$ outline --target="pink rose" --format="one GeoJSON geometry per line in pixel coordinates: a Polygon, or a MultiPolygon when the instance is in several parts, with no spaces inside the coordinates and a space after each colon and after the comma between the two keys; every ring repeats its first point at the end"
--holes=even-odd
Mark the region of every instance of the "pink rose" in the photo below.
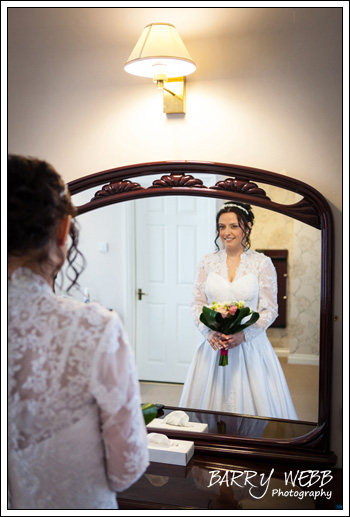
{"type": "Polygon", "coordinates": [[[234,315],[236,312],[238,307],[235,305],[231,305],[229,308],[229,313],[230,315],[234,315]]]}
{"type": "Polygon", "coordinates": [[[223,307],[217,307],[216,310],[217,312],[221,313],[222,317],[225,318],[228,316],[228,311],[223,307]]]}

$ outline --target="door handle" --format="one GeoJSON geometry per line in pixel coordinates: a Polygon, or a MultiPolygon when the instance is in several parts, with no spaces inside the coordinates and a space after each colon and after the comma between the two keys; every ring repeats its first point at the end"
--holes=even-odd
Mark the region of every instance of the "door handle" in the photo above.
{"type": "Polygon", "coordinates": [[[148,293],[144,293],[140,287],[137,292],[138,298],[138,300],[142,300],[142,296],[145,295],[149,294],[148,293]]]}

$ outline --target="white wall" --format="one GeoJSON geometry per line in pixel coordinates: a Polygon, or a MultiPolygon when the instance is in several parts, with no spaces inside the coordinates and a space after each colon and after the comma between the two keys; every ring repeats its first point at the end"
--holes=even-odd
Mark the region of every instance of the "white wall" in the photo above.
{"type": "MultiPolygon", "coordinates": [[[[341,309],[342,289],[342,265],[341,260],[342,238],[342,50],[341,17],[335,8],[324,14],[320,9],[299,9],[298,21],[288,33],[278,30],[260,33],[257,41],[254,33],[236,35],[234,40],[226,38],[207,43],[213,53],[219,53],[222,45],[232,45],[232,61],[222,75],[197,82],[195,73],[187,81],[187,115],[167,116],[163,114],[161,96],[152,83],[146,84],[136,78],[133,87],[120,87],[116,84],[80,82],[75,75],[81,73],[79,56],[67,55],[64,62],[53,56],[38,53],[25,43],[9,50],[8,113],[8,147],[10,152],[34,155],[48,160],[62,173],[66,181],[88,174],[120,165],[152,161],[185,159],[224,162],[251,166],[286,174],[310,184],[327,198],[332,208],[335,221],[335,313],[340,317],[334,326],[332,448],[340,455],[342,382],[340,372],[342,361],[341,309]]],[[[196,42],[189,49],[195,57],[196,42]]],[[[100,55],[101,67],[105,57],[100,55]]]]}

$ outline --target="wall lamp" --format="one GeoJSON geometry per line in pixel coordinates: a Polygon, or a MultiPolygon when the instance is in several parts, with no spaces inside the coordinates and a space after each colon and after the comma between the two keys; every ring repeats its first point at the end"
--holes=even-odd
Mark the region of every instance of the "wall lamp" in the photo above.
{"type": "Polygon", "coordinates": [[[128,59],[124,67],[125,71],[131,74],[139,76],[152,78],[159,88],[163,89],[163,109],[164,113],[185,113],[185,76],[191,74],[196,70],[196,66],[185,46],[175,27],[171,24],[165,23],[155,23],[146,26],[128,59]]]}

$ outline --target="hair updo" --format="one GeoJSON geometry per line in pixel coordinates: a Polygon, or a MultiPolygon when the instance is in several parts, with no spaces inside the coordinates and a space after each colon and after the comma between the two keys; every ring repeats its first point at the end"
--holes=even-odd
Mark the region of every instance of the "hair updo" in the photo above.
{"type": "MultiPolygon", "coordinates": [[[[49,163],[34,158],[12,155],[8,157],[8,255],[23,256],[32,251],[38,251],[38,261],[45,262],[48,258],[48,244],[55,236],[56,229],[59,221],[68,216],[74,217],[77,213],[76,207],[72,204],[69,193],[61,177],[49,163]]],[[[76,284],[78,278],[82,271],[83,265],[78,269],[72,264],[78,255],[82,256],[77,247],[79,233],[75,223],[72,219],[70,226],[69,234],[71,238],[71,244],[67,253],[68,268],[67,276],[71,283],[68,290],[76,284]],[[73,270],[74,277],[70,278],[69,268],[73,270]]]]}
{"type": "Polygon", "coordinates": [[[227,201],[219,211],[216,217],[216,237],[214,241],[216,247],[219,252],[219,248],[220,249],[217,243],[220,234],[219,227],[219,220],[221,215],[225,213],[235,213],[237,216],[239,225],[244,234],[241,243],[245,249],[249,249],[251,246],[250,237],[251,229],[254,223],[254,215],[252,209],[250,205],[234,201],[227,201]]]}

